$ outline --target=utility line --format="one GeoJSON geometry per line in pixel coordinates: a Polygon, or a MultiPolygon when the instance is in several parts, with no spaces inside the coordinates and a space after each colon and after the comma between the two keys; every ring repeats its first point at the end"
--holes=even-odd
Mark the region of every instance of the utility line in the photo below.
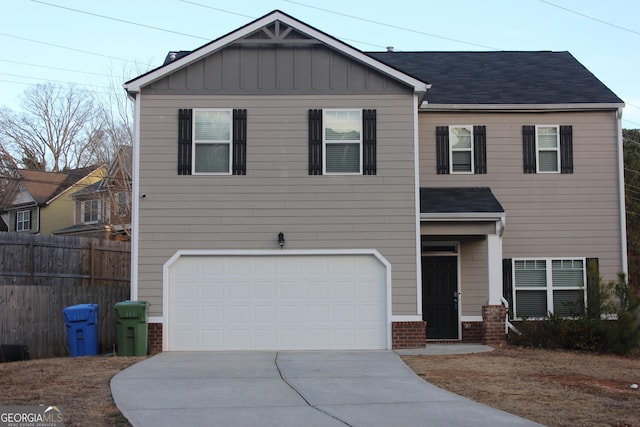
{"type": "Polygon", "coordinates": [[[94,13],[72,8],[46,2],[38,0],[30,0],[33,2],[41,4],[48,6],[83,14],[100,18],[114,21],[127,24],[169,33],[204,40],[210,41],[212,38],[198,36],[194,35],[171,30],[166,29],[159,27],[143,24],[138,23],[108,16],[94,13]]]}
{"type": "Polygon", "coordinates": [[[576,11],[556,4],[546,0],[538,0],[541,2],[546,4],[566,11],[598,22],[613,27],[635,34],[640,36],[640,32],[630,29],[608,22],[576,11]]]}
{"type": "Polygon", "coordinates": [[[441,36],[434,34],[408,28],[385,23],[347,14],[342,13],[306,4],[291,0],[284,0],[284,1],[305,7],[349,18],[379,25],[404,31],[436,38],[479,47],[495,50],[502,50],[495,47],[474,43],[452,38],[441,36]]]}

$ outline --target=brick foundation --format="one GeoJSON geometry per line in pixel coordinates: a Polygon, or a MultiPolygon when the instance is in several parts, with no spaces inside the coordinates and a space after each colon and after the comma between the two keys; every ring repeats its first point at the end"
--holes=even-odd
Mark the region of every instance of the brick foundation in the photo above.
{"type": "Polygon", "coordinates": [[[483,322],[462,322],[462,343],[483,343],[484,337],[484,326],[483,322]]]}
{"type": "Polygon", "coordinates": [[[422,348],[426,346],[426,323],[423,321],[409,321],[405,322],[392,322],[392,349],[413,348],[422,348]]]}
{"type": "Polygon", "coordinates": [[[506,308],[501,305],[482,306],[483,328],[483,343],[488,345],[499,346],[506,344],[505,322],[506,316],[506,308]]]}
{"type": "MultiPolygon", "coordinates": [[[[420,348],[426,346],[426,323],[423,321],[413,321],[409,322],[392,322],[392,349],[409,348],[420,348]]],[[[161,323],[148,323],[148,331],[149,353],[154,354],[162,352],[163,326],[161,323]]]]}
{"type": "Polygon", "coordinates": [[[148,332],[149,354],[156,354],[162,352],[162,342],[163,338],[162,327],[162,323],[148,323],[148,332]]]}

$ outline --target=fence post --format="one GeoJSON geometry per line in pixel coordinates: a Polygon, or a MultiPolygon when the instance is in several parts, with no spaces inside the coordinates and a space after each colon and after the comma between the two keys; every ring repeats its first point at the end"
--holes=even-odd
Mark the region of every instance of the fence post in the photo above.
{"type": "Polygon", "coordinates": [[[29,280],[31,286],[35,285],[35,257],[33,239],[30,239],[29,244],[29,280]]]}
{"type": "Polygon", "coordinates": [[[95,247],[94,242],[92,239],[90,242],[90,251],[89,258],[90,266],[90,286],[94,286],[95,282],[95,247]]]}

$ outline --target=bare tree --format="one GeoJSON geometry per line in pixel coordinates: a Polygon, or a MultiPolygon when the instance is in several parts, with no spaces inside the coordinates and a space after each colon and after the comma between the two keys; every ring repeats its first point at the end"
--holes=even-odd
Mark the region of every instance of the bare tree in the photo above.
{"type": "Polygon", "coordinates": [[[101,134],[101,123],[96,117],[95,101],[92,93],[71,86],[65,87],[48,83],[29,87],[24,93],[23,104],[24,113],[17,113],[7,109],[0,110],[0,138],[19,161],[23,167],[55,171],[54,172],[86,166],[97,162],[96,147],[100,145],[95,141],[101,134]]]}

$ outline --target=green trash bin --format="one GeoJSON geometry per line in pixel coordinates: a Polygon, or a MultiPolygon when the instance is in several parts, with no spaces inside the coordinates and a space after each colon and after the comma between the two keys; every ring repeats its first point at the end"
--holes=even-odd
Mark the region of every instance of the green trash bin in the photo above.
{"type": "Polygon", "coordinates": [[[124,301],[115,304],[116,318],[117,352],[117,356],[143,356],[147,355],[148,349],[148,309],[149,303],[145,301],[124,301]]]}

